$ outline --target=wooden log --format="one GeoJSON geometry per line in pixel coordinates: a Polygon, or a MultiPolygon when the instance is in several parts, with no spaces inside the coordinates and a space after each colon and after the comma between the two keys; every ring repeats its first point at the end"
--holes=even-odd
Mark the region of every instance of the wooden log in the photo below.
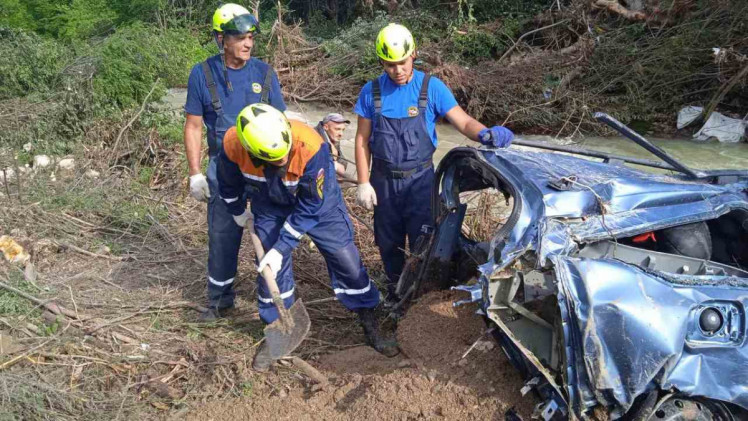
{"type": "Polygon", "coordinates": [[[301,358],[294,356],[290,357],[290,359],[293,364],[316,383],[320,385],[323,388],[328,386],[329,382],[326,376],[325,376],[315,368],[301,358]]]}

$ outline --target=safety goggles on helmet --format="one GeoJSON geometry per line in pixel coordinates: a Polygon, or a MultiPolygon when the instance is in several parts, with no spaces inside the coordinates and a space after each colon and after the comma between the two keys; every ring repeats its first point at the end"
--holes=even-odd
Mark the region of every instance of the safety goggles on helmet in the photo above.
{"type": "Polygon", "coordinates": [[[415,43],[412,35],[406,27],[395,23],[391,23],[379,32],[376,41],[376,53],[379,58],[387,62],[400,62],[412,55],[415,50],[415,43]]]}
{"type": "Polygon", "coordinates": [[[213,30],[227,35],[239,35],[247,33],[259,33],[259,23],[255,17],[244,7],[233,3],[229,3],[223,5],[216,10],[213,16],[213,30]]]}
{"type": "Polygon", "coordinates": [[[235,18],[221,25],[222,32],[227,35],[241,35],[247,33],[256,34],[260,32],[258,23],[254,16],[250,14],[248,14],[235,17],[235,18]]]}
{"type": "Polygon", "coordinates": [[[287,156],[291,148],[291,125],[283,113],[269,105],[260,103],[255,103],[244,108],[237,117],[236,127],[239,140],[243,147],[254,157],[266,161],[273,162],[278,161],[287,156]]]}

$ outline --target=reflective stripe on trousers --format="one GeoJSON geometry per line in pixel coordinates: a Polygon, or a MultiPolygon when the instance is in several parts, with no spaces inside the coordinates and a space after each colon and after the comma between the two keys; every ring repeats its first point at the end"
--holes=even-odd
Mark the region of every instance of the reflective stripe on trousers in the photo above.
{"type": "MultiPolygon", "coordinates": [[[[237,273],[238,255],[242,237],[243,229],[236,224],[224,201],[220,199],[217,177],[217,154],[222,145],[222,138],[225,133],[233,124],[222,111],[217,117],[215,128],[215,136],[209,137],[209,147],[210,155],[207,173],[207,178],[211,196],[208,203],[207,218],[208,224],[208,273],[207,292],[209,305],[213,308],[222,308],[234,306],[235,293],[233,287],[233,281],[237,273]]],[[[241,197],[237,200],[246,200],[246,197],[241,197]]]]}
{"type": "MultiPolygon", "coordinates": [[[[332,286],[338,300],[347,308],[351,310],[376,307],[379,302],[379,291],[369,278],[353,240],[353,226],[341,201],[340,205],[320,217],[320,223],[306,233],[312,239],[325,260],[332,286]]],[[[254,214],[255,229],[266,251],[275,244],[287,216],[266,214],[254,214]]],[[[290,253],[283,256],[283,263],[276,280],[286,307],[290,307],[295,300],[295,289],[292,257],[290,253]]],[[[278,318],[278,314],[264,280],[258,275],[258,306],[261,319],[266,323],[271,323],[278,318]]]]}

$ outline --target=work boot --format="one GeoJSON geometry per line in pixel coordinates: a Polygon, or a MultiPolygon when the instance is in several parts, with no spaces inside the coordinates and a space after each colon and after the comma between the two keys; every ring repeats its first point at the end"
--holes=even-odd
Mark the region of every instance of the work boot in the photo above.
{"type": "Polygon", "coordinates": [[[229,316],[234,311],[234,305],[229,307],[217,308],[210,308],[206,311],[200,314],[197,321],[204,323],[214,322],[222,318],[229,316]]]}
{"type": "Polygon", "coordinates": [[[386,311],[390,311],[397,305],[398,305],[401,299],[398,295],[393,292],[388,292],[383,298],[380,294],[380,301],[383,307],[386,311]]]}
{"type": "Polygon", "coordinates": [[[361,309],[357,310],[359,317],[359,322],[363,328],[367,344],[382,354],[388,357],[394,357],[399,353],[399,349],[394,341],[385,341],[381,336],[379,330],[379,324],[373,308],[361,309]]]}
{"type": "Polygon", "coordinates": [[[254,357],[252,365],[253,370],[260,372],[267,372],[275,360],[271,358],[268,346],[266,341],[263,341],[258,348],[254,357]]]}

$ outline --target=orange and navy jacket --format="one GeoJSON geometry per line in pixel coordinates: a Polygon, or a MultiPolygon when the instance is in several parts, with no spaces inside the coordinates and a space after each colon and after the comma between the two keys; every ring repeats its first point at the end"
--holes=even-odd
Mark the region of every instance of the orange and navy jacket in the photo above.
{"type": "Polygon", "coordinates": [[[260,215],[268,215],[278,218],[286,218],[274,248],[282,253],[290,252],[296,246],[303,235],[315,226],[330,211],[342,205],[342,195],[336,180],[329,147],[314,129],[299,121],[291,120],[292,144],[287,165],[283,167],[276,167],[251,158],[239,141],[235,127],[230,128],[226,133],[223,142],[223,149],[219,152],[217,177],[221,199],[225,202],[230,213],[234,215],[241,215],[246,208],[246,199],[250,200],[253,213],[258,220],[260,215]]]}

